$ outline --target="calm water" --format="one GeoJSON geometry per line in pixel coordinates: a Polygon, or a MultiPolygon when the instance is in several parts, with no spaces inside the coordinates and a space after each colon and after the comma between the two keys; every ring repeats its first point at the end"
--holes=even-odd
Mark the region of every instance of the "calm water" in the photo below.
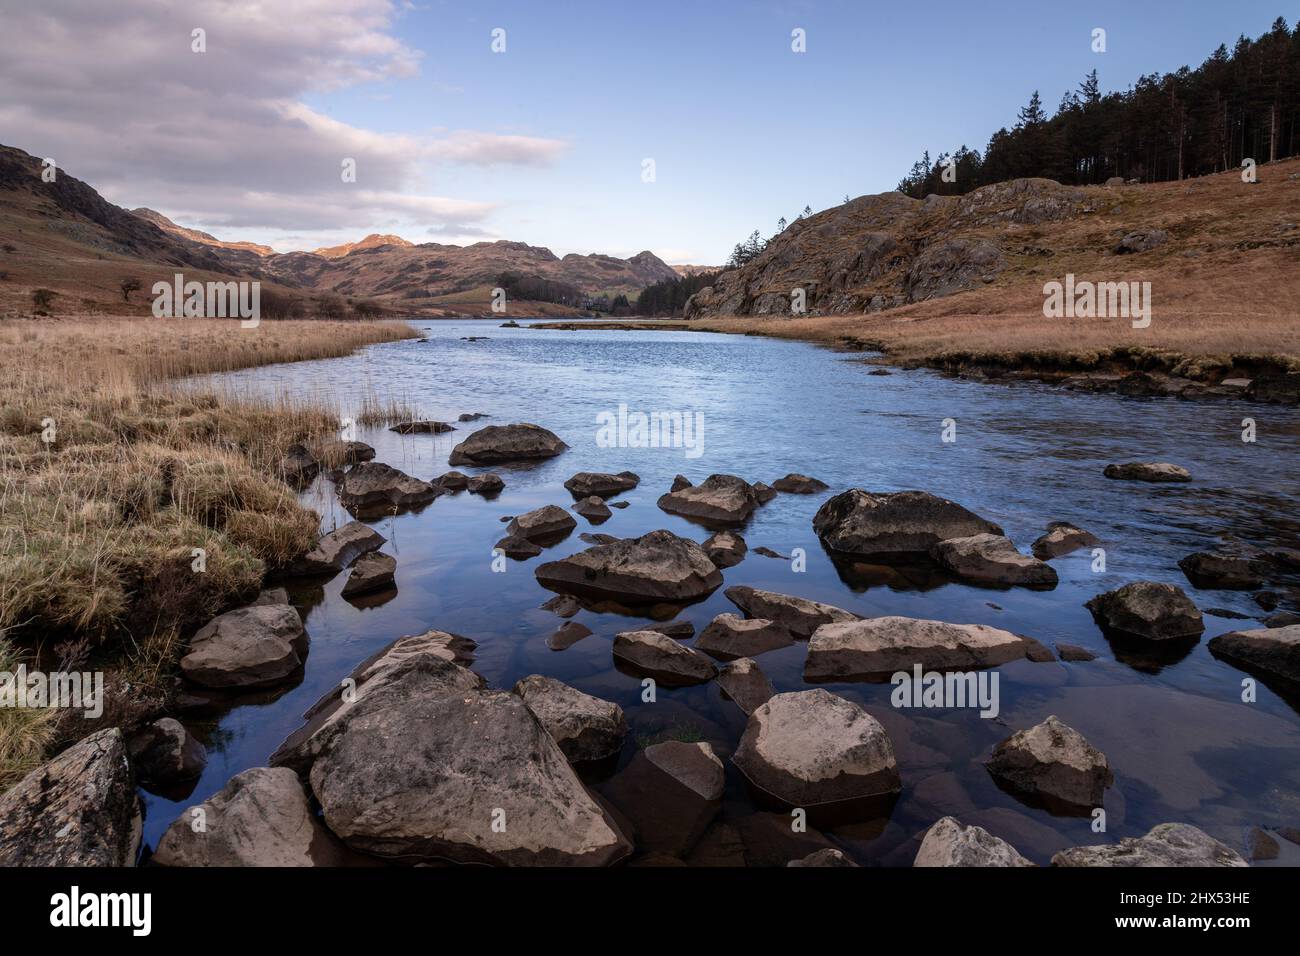
{"type": "MultiPolygon", "coordinates": [[[[551,596],[532,576],[536,564],[585,548],[577,533],[588,529],[627,538],[661,527],[702,541],[710,532],[654,506],[678,472],[697,482],[715,471],[769,482],[793,470],[821,478],[832,490],[816,496],[779,495],[742,529],[752,552],[724,579],[829,602],[867,616],[895,614],[998,626],[1042,640],[1083,645],[1100,656],[1089,663],[1017,663],[1001,668],[1001,716],[987,721],[974,711],[894,710],[888,684],[825,685],[864,706],[888,728],[898,755],[904,791],[887,819],[827,830],[827,836],[863,864],[911,864],[916,835],[944,813],[986,827],[1040,864],[1061,847],[1101,841],[1085,819],[1061,817],[1027,806],[995,785],[981,763],[998,740],[1055,712],[1106,754],[1117,780],[1106,796],[1109,838],[1141,834],[1160,821],[1192,822],[1238,848],[1249,825],[1300,824],[1300,718],[1292,706],[1262,685],[1256,704],[1240,702],[1242,673],[1214,659],[1205,648],[1210,636],[1253,623],[1207,616],[1205,638],[1180,659],[1144,662],[1110,646],[1082,604],[1096,593],[1142,578],[1185,586],[1199,604],[1263,616],[1246,592],[1193,592],[1175,564],[1186,553],[1236,539],[1266,546],[1296,546],[1300,539],[1300,412],[1278,407],[1136,399],[1069,393],[1038,385],[991,386],[914,371],[872,377],[860,358],[798,343],[699,333],[499,329],[494,322],[416,323],[428,339],[376,346],[349,358],[263,368],[223,377],[236,388],[319,397],[354,415],[367,392],[405,400],[432,418],[453,421],[464,411],[492,416],[443,436],[399,436],[384,429],[359,429],[380,460],[427,480],[445,472],[452,446],[480,425],[527,421],[550,427],[572,450],[533,468],[496,467],[508,486],[494,502],[464,493],[440,498],[421,512],[375,522],[398,561],[396,596],[363,609],[338,596],[346,577],[294,590],[312,645],[303,682],[272,700],[242,705],[198,728],[211,747],[209,766],[192,794],[178,803],[147,794],[146,842],[151,846],[180,811],[219,790],[234,773],[262,764],[310,705],[366,657],[395,638],[434,627],[471,636],[480,642],[474,669],[500,689],[531,673],[549,674],[623,706],[631,728],[622,762],[642,743],[668,734],[708,740],[726,761],[744,729],[744,716],[715,686],[660,690],[657,704],[641,704],[639,680],[613,668],[610,644],[634,619],[582,610],[575,618],[596,633],[561,652],[548,650],[547,639],[563,621],[537,606],[551,596]],[[997,591],[932,580],[921,590],[897,575],[839,574],[812,533],[811,518],[824,498],[852,486],[879,491],[921,489],[952,498],[1001,525],[1024,550],[1051,520],[1070,520],[1104,539],[1108,570],[1095,574],[1086,550],[1054,561],[1062,581],[1053,592],[997,591]],[[596,529],[586,523],[542,557],[493,574],[491,548],[504,532],[500,518],[547,504],[572,505],[561,483],[575,472],[627,470],[641,474],[641,486],[621,497],[632,504],[596,529]],[[597,448],[597,414],[622,404],[634,411],[700,411],[704,418],[703,455],[692,460],[680,449],[597,448]],[[1108,481],[1104,464],[1133,459],[1174,461],[1191,468],[1194,484],[1165,486],[1108,481]],[[807,571],[752,553],[756,546],[807,553],[807,571]],[[1259,442],[1240,441],[1242,417],[1257,418],[1259,442]],[[957,442],[941,442],[943,420],[957,421],[957,442]]],[[[758,658],[778,691],[804,689],[802,643],[758,658]]],[[[323,479],[303,496],[330,529],[349,520],[323,479]]],[[[736,821],[753,810],[737,774],[729,767],[725,819],[736,821]]],[[[682,614],[701,629],[718,613],[735,610],[719,591],[682,614]]]]}

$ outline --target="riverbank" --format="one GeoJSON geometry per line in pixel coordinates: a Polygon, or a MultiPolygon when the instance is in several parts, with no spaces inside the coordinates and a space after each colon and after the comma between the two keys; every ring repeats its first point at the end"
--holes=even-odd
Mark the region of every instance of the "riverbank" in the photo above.
{"type": "MultiPolygon", "coordinates": [[[[366,345],[418,336],[404,323],[304,321],[265,322],[253,330],[222,320],[49,320],[5,323],[0,338],[9,371],[0,389],[0,671],[25,660],[48,659],[64,670],[92,666],[109,672],[104,720],[115,723],[161,706],[183,631],[240,599],[255,595],[268,569],[295,557],[314,543],[318,520],[275,474],[275,464],[290,444],[330,437],[338,427],[336,411],[291,399],[256,399],[230,392],[182,392],[172,383],[186,376],[346,355],[366,345]],[[203,552],[202,573],[195,572],[196,548],[203,552]]],[[[0,789],[22,776],[61,738],[51,711],[3,708],[0,712],[0,789]]]]}

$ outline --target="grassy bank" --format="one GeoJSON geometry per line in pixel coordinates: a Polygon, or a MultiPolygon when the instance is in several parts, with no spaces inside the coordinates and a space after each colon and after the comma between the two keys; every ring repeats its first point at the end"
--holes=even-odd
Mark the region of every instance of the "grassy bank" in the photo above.
{"type": "MultiPolygon", "coordinates": [[[[256,592],[267,570],[298,555],[314,541],[318,520],[273,473],[287,445],[333,435],[337,411],[284,400],[265,401],[239,395],[182,391],[172,384],[177,378],[268,364],[343,356],[363,346],[417,335],[405,323],[265,322],[255,330],[221,320],[49,320],[0,324],[0,348],[6,356],[6,374],[0,381],[0,671],[37,656],[48,666],[111,668],[109,719],[162,698],[183,637],[195,623],[256,592]],[[194,572],[195,548],[205,552],[205,571],[194,572]]],[[[0,789],[31,768],[60,731],[49,712],[0,709],[0,789]]]]}

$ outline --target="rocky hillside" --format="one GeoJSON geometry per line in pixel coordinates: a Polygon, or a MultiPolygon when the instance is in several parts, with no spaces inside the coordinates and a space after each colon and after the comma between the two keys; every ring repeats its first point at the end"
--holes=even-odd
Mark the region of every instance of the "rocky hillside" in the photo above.
{"type": "Polygon", "coordinates": [[[202,231],[182,227],[157,211],[145,207],[141,207],[130,211],[134,215],[152,223],[171,235],[206,245],[224,249],[250,252],[260,256],[268,256],[276,253],[271,247],[249,242],[226,242],[202,231]]]}

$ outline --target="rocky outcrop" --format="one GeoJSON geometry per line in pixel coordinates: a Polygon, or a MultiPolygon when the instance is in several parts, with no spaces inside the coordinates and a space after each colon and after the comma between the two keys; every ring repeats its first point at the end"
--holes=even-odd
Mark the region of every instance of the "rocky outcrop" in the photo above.
{"type": "Polygon", "coordinates": [[[420,480],[386,464],[371,461],[355,465],[345,473],[338,486],[338,493],[341,504],[352,513],[360,515],[373,515],[393,513],[426,504],[447,491],[442,486],[420,480]]]}
{"type": "Polygon", "coordinates": [[[322,536],[314,548],[299,559],[291,569],[294,573],[306,575],[338,573],[347,567],[361,555],[378,549],[387,541],[384,537],[360,521],[352,521],[322,536]]]}
{"type": "Polygon", "coordinates": [[[771,698],[775,693],[773,686],[756,662],[751,658],[742,657],[730,662],[719,671],[716,680],[722,691],[748,715],[771,698]]]}
{"type": "Polygon", "coordinates": [[[586,472],[580,472],[574,475],[564,483],[564,487],[572,493],[575,498],[587,498],[593,496],[604,498],[635,488],[640,482],[639,476],[629,470],[615,474],[586,472]]]}
{"type": "Polygon", "coordinates": [[[584,693],[556,679],[539,675],[532,675],[518,681],[513,689],[558,745],[570,762],[595,761],[615,755],[621,750],[627,727],[622,709],[618,705],[584,693]]]}
{"type": "Polygon", "coordinates": [[[1006,261],[997,245],[985,239],[972,238],[941,241],[927,247],[917,256],[907,274],[905,288],[908,301],[915,302],[946,296],[972,288],[983,282],[992,282],[1006,266],[1006,261]]]}
{"type": "Polygon", "coordinates": [[[386,554],[375,552],[363,556],[356,561],[347,580],[342,588],[341,595],[346,598],[388,590],[395,588],[396,559],[386,554]]]}
{"type": "Polygon", "coordinates": [[[954,502],[918,490],[880,494],[852,489],[831,498],[820,507],[813,521],[814,530],[826,548],[844,555],[875,556],[926,554],[941,541],[984,534],[1002,535],[1002,529],[954,502]]]}
{"type": "Polygon", "coordinates": [[[1103,472],[1105,477],[1116,480],[1130,480],[1156,483],[1183,482],[1190,482],[1192,478],[1190,473],[1186,468],[1172,463],[1150,462],[1132,462],[1107,465],[1103,472]]]}
{"type": "Polygon", "coordinates": [[[667,512],[707,523],[722,525],[736,525],[744,523],[759,505],[752,486],[742,479],[732,475],[714,474],[698,485],[694,485],[665,494],[658,499],[658,507],[667,512]]]}
{"type": "Polygon", "coordinates": [[[748,616],[766,619],[784,627],[797,637],[807,638],[820,626],[828,623],[853,621],[858,619],[857,615],[832,605],[771,591],[745,586],[733,586],[726,589],[725,596],[748,616]]]}
{"type": "Polygon", "coordinates": [[[290,867],[339,866],[347,862],[347,851],[316,818],[296,774],[286,768],[252,768],[236,775],[214,796],[181,814],[163,834],[151,862],[167,867],[290,867]]]}
{"type": "Polygon", "coordinates": [[[711,561],[720,569],[728,568],[740,563],[744,558],[747,552],[747,545],[743,537],[737,533],[730,531],[719,531],[703,542],[702,546],[711,561]]]}
{"type": "Polygon", "coordinates": [[[1062,722],[1053,715],[1034,727],[1017,732],[997,745],[987,765],[993,775],[1013,789],[1044,801],[1050,808],[1067,811],[1086,810],[1101,806],[1104,790],[1113,783],[1113,776],[1104,755],[1090,744],[1080,733],[1062,722]]]}
{"type": "Polygon", "coordinates": [[[1201,613],[1181,589],[1174,585],[1144,581],[1133,583],[1095,597],[1086,603],[1098,624],[1103,630],[1150,640],[1159,640],[1189,638],[1200,635],[1205,630],[1201,613]]]}
{"type": "Polygon", "coordinates": [[[166,787],[198,777],[206,766],[207,756],[204,748],[179,721],[169,717],[164,717],[149,724],[133,735],[128,742],[128,751],[136,776],[141,783],[148,787],[166,787]]]}
{"type": "Polygon", "coordinates": [[[1047,532],[1034,541],[1030,549],[1034,557],[1044,561],[1063,556],[1081,548],[1093,547],[1101,543],[1095,535],[1065,522],[1052,522],[1047,527],[1047,532]]]}
{"type": "Polygon", "coordinates": [[[690,602],[704,598],[722,584],[722,576],[698,544],[660,529],[642,536],[594,546],[569,557],[540,565],[534,573],[542,586],[558,592],[639,604],[667,602],[690,602]]]}
{"type": "Polygon", "coordinates": [[[188,652],[180,661],[181,671],[188,680],[205,687],[217,689],[247,689],[273,686],[287,681],[299,671],[306,656],[309,639],[297,611],[287,605],[254,605],[219,615],[198,631],[191,639],[188,652]]]}
{"type": "Polygon", "coordinates": [[[776,491],[795,494],[813,494],[828,490],[828,485],[818,479],[796,473],[791,473],[771,483],[776,491]]]}
{"type": "Polygon", "coordinates": [[[544,459],[556,456],[569,448],[555,433],[534,424],[523,423],[497,426],[487,426],[471,434],[454,448],[449,457],[449,465],[480,465],[544,459]]]}
{"type": "Polygon", "coordinates": [[[640,675],[650,677],[667,686],[684,686],[708,682],[716,676],[717,668],[706,656],[682,645],[666,635],[653,631],[630,631],[617,634],[613,646],[614,657],[640,675]]]}
{"type": "Polygon", "coordinates": [[[770,620],[758,618],[745,618],[727,612],[716,616],[703,631],[693,647],[697,650],[723,661],[756,656],[765,652],[789,646],[794,642],[790,630],[770,620]]]}
{"type": "Polygon", "coordinates": [[[1300,688],[1300,623],[1275,628],[1269,627],[1229,633],[1212,638],[1207,646],[1214,655],[1236,666],[1282,680],[1293,688],[1300,688]]]}
{"type": "Polygon", "coordinates": [[[1114,252],[1118,255],[1148,252],[1164,244],[1168,239],[1168,233],[1160,229],[1150,229],[1127,233],[1115,247],[1114,252]]]}
{"type": "Polygon", "coordinates": [[[564,509],[554,505],[547,505],[515,517],[507,526],[508,534],[520,537],[538,544],[554,544],[570,533],[577,525],[576,520],[564,509]]]}
{"type": "Polygon", "coordinates": [[[900,671],[911,672],[918,663],[924,670],[968,670],[995,666],[1025,658],[1037,643],[1007,631],[984,625],[958,624],[896,616],[887,616],[821,625],[810,638],[804,673],[807,681],[855,680],[885,677],[900,671]]]}
{"type": "Polygon", "coordinates": [[[1164,823],[1156,826],[1141,838],[1124,838],[1117,844],[1077,847],[1060,851],[1053,856],[1051,862],[1055,867],[1244,867],[1249,865],[1239,854],[1194,826],[1177,823],[1164,823]]]}
{"type": "Polygon", "coordinates": [[[859,799],[897,792],[901,787],[892,744],[881,724],[855,704],[820,689],[776,695],[752,712],[732,761],[752,785],[784,804],[801,807],[859,799]]]}
{"type": "Polygon", "coordinates": [[[141,839],[142,818],[125,743],[120,729],[111,728],[91,734],[36,769],[0,796],[0,866],[83,867],[119,867],[134,866],[141,839]]]}
{"type": "Polygon", "coordinates": [[[1058,581],[1057,573],[1053,568],[1037,558],[1021,554],[1008,537],[992,534],[981,534],[972,536],[941,541],[931,548],[930,555],[939,564],[961,580],[986,586],[1001,586],[1054,587],[1058,581]]]}
{"type": "Polygon", "coordinates": [[[1178,564],[1192,585],[1198,589],[1252,590],[1261,587],[1269,570],[1267,562],[1242,556],[1211,552],[1196,552],[1181,559],[1178,564]]]}
{"type": "Polygon", "coordinates": [[[947,816],[937,821],[926,833],[913,863],[913,867],[1029,867],[1035,865],[1020,854],[1008,843],[978,826],[964,826],[955,817],[947,816]]]}

